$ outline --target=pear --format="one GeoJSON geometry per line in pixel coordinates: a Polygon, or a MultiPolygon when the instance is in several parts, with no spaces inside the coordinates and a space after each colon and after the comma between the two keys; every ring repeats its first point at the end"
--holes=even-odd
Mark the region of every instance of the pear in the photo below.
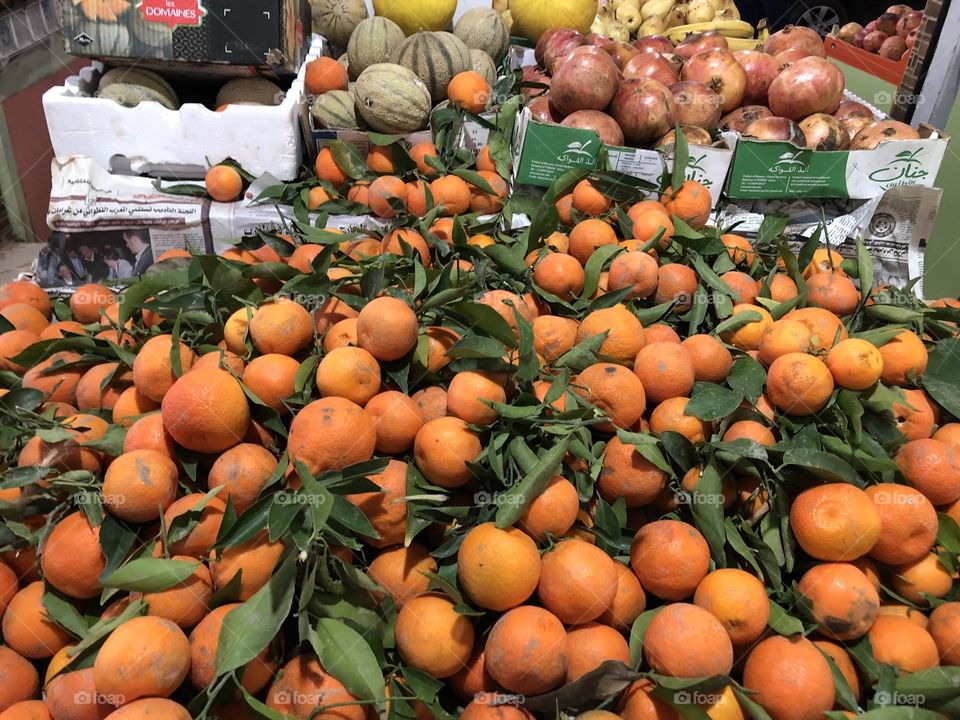
{"type": "Polygon", "coordinates": [[[711,0],[691,0],[688,6],[687,19],[687,24],[706,23],[714,19],[716,12],[711,3],[711,0]]]}
{"type": "Polygon", "coordinates": [[[665,27],[668,31],[671,28],[687,24],[687,18],[688,4],[676,4],[670,11],[664,20],[665,27]]]}
{"type": "Polygon", "coordinates": [[[613,40],[623,42],[629,42],[630,38],[630,31],[621,23],[615,20],[607,24],[607,37],[613,40]]]}
{"type": "Polygon", "coordinates": [[[665,32],[666,28],[663,20],[658,17],[652,17],[644,22],[643,22],[639,29],[638,34],[639,36],[644,37],[654,35],[661,35],[665,32]]]}
{"type": "Polygon", "coordinates": [[[630,5],[621,5],[616,11],[615,16],[616,20],[624,25],[630,33],[634,33],[638,30],[642,23],[642,17],[639,9],[630,5]]]}

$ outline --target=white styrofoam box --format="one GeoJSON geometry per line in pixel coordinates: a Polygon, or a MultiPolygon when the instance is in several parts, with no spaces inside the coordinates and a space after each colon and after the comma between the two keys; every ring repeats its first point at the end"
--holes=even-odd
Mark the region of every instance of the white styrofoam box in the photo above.
{"type": "MultiPolygon", "coordinates": [[[[112,100],[93,97],[83,91],[95,86],[104,67],[96,61],[77,76],[69,77],[63,86],[51,88],[43,96],[44,110],[55,156],[87,155],[100,166],[117,172],[157,176],[202,177],[209,166],[231,157],[255,177],[267,171],[282,180],[295,180],[302,162],[303,145],[299,122],[300,105],[303,101],[305,64],[278,106],[232,105],[222,112],[216,112],[200,104],[187,103],[174,112],[155,102],[145,102],[131,108],[122,106],[112,100]]],[[[315,34],[308,61],[323,53],[324,40],[315,34]]]]}

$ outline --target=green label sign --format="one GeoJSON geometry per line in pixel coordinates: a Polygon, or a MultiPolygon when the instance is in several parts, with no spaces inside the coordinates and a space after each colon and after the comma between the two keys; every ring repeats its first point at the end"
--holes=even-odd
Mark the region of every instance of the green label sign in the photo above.
{"type": "Polygon", "coordinates": [[[548,126],[530,122],[527,127],[520,154],[517,177],[519,183],[546,187],[568,170],[583,167],[594,168],[601,146],[600,138],[593,132],[559,126],[548,126]]]}
{"type": "Polygon", "coordinates": [[[799,149],[789,143],[767,142],[739,142],[734,159],[728,195],[733,198],[772,199],[796,197],[842,197],[846,195],[846,168],[848,152],[815,152],[811,150],[799,149]]]}

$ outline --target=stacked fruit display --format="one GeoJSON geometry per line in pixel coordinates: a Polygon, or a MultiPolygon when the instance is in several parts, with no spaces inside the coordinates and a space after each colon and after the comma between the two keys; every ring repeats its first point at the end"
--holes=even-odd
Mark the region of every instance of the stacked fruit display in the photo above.
{"type": "Polygon", "coordinates": [[[331,0],[318,0],[313,7],[318,32],[327,33],[338,42],[345,42],[346,51],[338,62],[329,58],[321,58],[312,62],[307,70],[307,91],[316,97],[311,113],[320,128],[339,130],[371,129],[383,133],[409,133],[427,128],[432,110],[440,102],[451,99],[475,113],[483,110],[489,101],[490,91],[497,79],[497,68],[509,50],[510,32],[502,16],[491,8],[474,8],[459,19],[452,32],[422,31],[407,36],[401,26],[385,16],[365,17],[366,9],[362,2],[363,14],[336,13],[342,4],[331,0]]]}
{"type": "Polygon", "coordinates": [[[844,100],[845,77],[840,69],[826,58],[822,39],[811,29],[791,26],[768,37],[761,50],[730,51],[729,39],[718,33],[692,34],[676,45],[663,36],[641,37],[631,44],[596,35],[584,36],[574,29],[555,29],[543,34],[536,48],[537,65],[523,68],[531,114],[537,121],[595,130],[606,144],[647,148],[672,143],[675,125],[680,125],[689,144],[711,144],[721,129],[764,140],[779,140],[821,150],[874,149],[882,140],[918,138],[916,131],[901,122],[875,120],[871,111],[862,104],[844,100]]]}
{"type": "Polygon", "coordinates": [[[749,23],[741,21],[739,12],[733,0],[694,0],[688,4],[667,0],[614,0],[603,4],[591,28],[591,32],[620,41],[629,41],[632,37],[656,35],[664,35],[679,40],[692,33],[715,31],[732,38],[740,39],[753,37],[755,30],[749,23]]]}
{"type": "Polygon", "coordinates": [[[845,24],[836,34],[839,39],[890,60],[899,61],[909,55],[917,40],[920,25],[924,15],[923,10],[915,10],[903,4],[890,6],[885,13],[865,26],[855,22],[845,24]]]}
{"type": "MultiPolygon", "coordinates": [[[[346,234],[294,221],[282,236],[264,232],[219,257],[173,252],[122,294],[85,284],[63,303],[25,280],[0,287],[1,416],[0,709],[3,719],[406,719],[527,720],[572,715],[596,719],[793,720],[862,715],[867,719],[952,717],[960,679],[960,603],[955,602],[960,534],[960,402],[956,381],[960,302],[921,303],[907,289],[874,287],[872,260],[862,247],[853,261],[814,241],[791,253],[773,218],[757,241],[708,226],[711,198],[702,184],[674,177],[659,201],[585,169],[549,189],[524,231],[499,229],[506,185],[485,147],[473,173],[442,147],[405,147],[416,169],[395,168],[389,147],[363,160],[336,143],[319,154],[315,177],[279,190],[321,211],[332,195],[378,212],[387,226],[346,234]],[[500,184],[502,196],[465,183],[479,176],[500,184]]],[[[207,179],[215,198],[234,179],[224,166],[207,179]]]]}

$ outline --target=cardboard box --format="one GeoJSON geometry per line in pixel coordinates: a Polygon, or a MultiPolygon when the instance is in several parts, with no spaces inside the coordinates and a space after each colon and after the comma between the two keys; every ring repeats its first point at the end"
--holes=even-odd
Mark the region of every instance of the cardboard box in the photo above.
{"type": "MultiPolygon", "coordinates": [[[[260,230],[281,231],[295,221],[293,207],[253,202],[263,188],[276,183],[276,179],[265,175],[252,184],[242,200],[234,203],[217,203],[207,198],[169,194],[157,189],[150,178],[112,174],[89,157],[73,156],[54,159],[52,166],[52,188],[46,223],[53,232],[53,240],[41,251],[34,274],[44,286],[69,289],[87,281],[107,281],[132,277],[136,260],[140,270],[150,266],[163,252],[174,249],[184,249],[203,254],[221,254],[235,245],[238,238],[255,235],[260,230]],[[115,278],[107,273],[106,250],[117,251],[123,258],[122,273],[115,278]],[[88,275],[82,278],[83,262],[67,255],[67,250],[79,251],[84,247],[94,252],[87,263],[88,275]],[[76,265],[64,278],[58,271],[60,264],[76,265]],[[143,245],[131,236],[138,238],[148,246],[146,259],[139,260],[143,245]]],[[[326,227],[347,231],[383,227],[381,222],[368,216],[337,216],[328,218],[326,227]]]]}
{"type": "Polygon", "coordinates": [[[282,74],[295,74],[310,48],[310,9],[308,0],[140,0],[100,0],[93,2],[74,0],[59,0],[67,52],[75,55],[109,59],[114,64],[133,62],[142,67],[180,68],[194,72],[200,70],[246,74],[261,70],[282,74]]]}
{"type": "Polygon", "coordinates": [[[903,140],[882,142],[875,150],[831,151],[816,151],[799,148],[789,143],[740,138],[736,145],[726,194],[732,199],[838,198],[867,199],[879,197],[891,188],[907,185],[933,187],[950,139],[929,126],[920,126],[921,140],[903,140]]]}
{"type": "Polygon", "coordinates": [[[725,227],[737,224],[737,233],[755,237],[766,215],[779,215],[789,218],[784,234],[798,238],[793,244],[795,251],[825,222],[831,248],[848,258],[856,258],[856,239],[861,240],[874,260],[874,283],[902,288],[915,279],[914,293],[923,298],[924,253],[935,223],[943,193],[941,189],[914,185],[895,187],[876,197],[866,200],[794,200],[758,201],[724,204],[717,224],[725,227]]]}
{"type": "MultiPolygon", "coordinates": [[[[222,112],[216,112],[201,104],[187,103],[174,112],[152,101],[133,107],[124,107],[113,101],[93,96],[104,67],[96,62],[76,76],[69,78],[63,86],[50,89],[43,95],[43,104],[55,156],[87,155],[100,165],[113,171],[156,176],[203,177],[209,164],[231,157],[254,176],[268,172],[283,180],[295,180],[302,162],[303,148],[298,118],[303,94],[303,68],[278,106],[232,105],[222,112]]],[[[323,39],[315,35],[315,42],[308,59],[323,53],[323,39]]]]}
{"type": "MultiPolygon", "coordinates": [[[[610,169],[649,181],[659,187],[666,174],[672,173],[673,154],[644,149],[604,146],[594,131],[541,123],[533,119],[529,110],[524,108],[518,117],[514,137],[514,180],[517,184],[547,187],[568,170],[584,167],[595,168],[598,162],[601,149],[605,148],[610,169]]],[[[718,202],[734,153],[723,144],[711,146],[690,146],[686,177],[703,183],[709,190],[715,206],[718,202]]]]}

